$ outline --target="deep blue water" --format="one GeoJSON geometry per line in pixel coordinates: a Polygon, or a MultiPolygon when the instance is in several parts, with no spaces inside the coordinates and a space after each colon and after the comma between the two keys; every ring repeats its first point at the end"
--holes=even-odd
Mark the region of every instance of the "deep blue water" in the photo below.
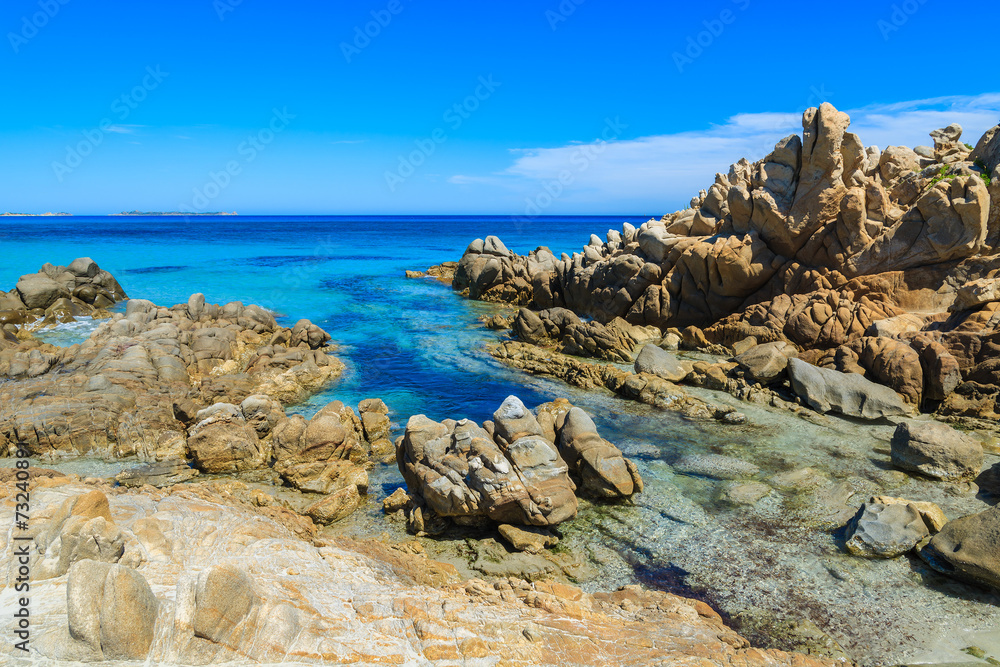
{"type": "Polygon", "coordinates": [[[5,260],[0,267],[0,289],[11,289],[21,274],[36,272],[45,261],[64,265],[81,256],[89,256],[116,276],[131,298],[147,298],[162,306],[183,302],[194,292],[204,292],[209,302],[224,303],[237,300],[270,308],[288,325],[305,316],[331,333],[349,370],[329,391],[298,408],[306,412],[334,398],[356,405],[360,399],[373,396],[384,398],[398,421],[421,412],[436,419],[465,416],[486,420],[507,395],[517,392],[528,405],[550,398],[538,393],[537,383],[502,368],[482,352],[483,343],[496,337],[476,321],[492,307],[466,301],[434,279],[405,279],[404,272],[459,258],[472,239],[496,233],[511,249],[523,254],[544,244],[557,254],[581,249],[592,233],[621,228],[622,222],[643,223],[647,217],[543,217],[529,223],[498,216],[284,217],[227,216],[211,217],[79,217],[59,218],[0,218],[0,245],[5,260]]]}

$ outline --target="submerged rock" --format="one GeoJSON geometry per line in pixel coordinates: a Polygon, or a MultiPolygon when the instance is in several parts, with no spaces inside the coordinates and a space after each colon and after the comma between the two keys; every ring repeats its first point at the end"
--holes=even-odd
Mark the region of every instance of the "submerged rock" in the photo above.
{"type": "Polygon", "coordinates": [[[694,475],[709,477],[717,479],[730,480],[752,477],[760,473],[760,468],[753,463],[732,457],[715,454],[691,454],[680,457],[671,466],[678,472],[694,475]]]}
{"type": "Polygon", "coordinates": [[[935,569],[947,575],[1000,590],[1000,511],[1000,507],[993,507],[980,513],[949,521],[920,553],[921,557],[935,569]]]}
{"type": "Polygon", "coordinates": [[[934,421],[910,421],[901,422],[894,432],[891,443],[892,463],[900,468],[944,480],[972,479],[980,473],[984,458],[982,446],[977,440],[956,430],[945,424],[934,421]]]}

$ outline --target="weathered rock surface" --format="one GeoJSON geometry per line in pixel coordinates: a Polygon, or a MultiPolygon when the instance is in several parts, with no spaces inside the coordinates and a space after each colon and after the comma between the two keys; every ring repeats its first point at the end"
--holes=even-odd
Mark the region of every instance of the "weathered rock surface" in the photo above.
{"type": "MultiPolygon", "coordinates": [[[[131,661],[158,664],[279,664],[290,659],[306,664],[475,664],[499,659],[530,665],[683,664],[814,667],[834,662],[771,650],[753,649],[703,603],[633,586],[610,593],[588,594],[578,588],[556,582],[515,579],[461,581],[452,567],[372,541],[341,540],[331,545],[301,539],[261,508],[225,500],[206,485],[150,494],[132,491],[110,496],[110,512],[141,547],[147,559],[136,567],[85,560],[75,563],[67,577],[32,582],[32,645],[35,661],[131,661]]],[[[33,493],[33,512],[52,515],[67,499],[86,495],[90,488],[63,477],[39,482],[33,493]]],[[[9,531],[0,533],[0,608],[14,609],[17,594],[9,583],[13,551],[9,531]]],[[[16,657],[11,641],[0,647],[1,660],[16,657]]],[[[11,523],[13,506],[0,506],[0,520],[11,523]]],[[[0,481],[0,496],[11,496],[11,483],[0,481]]]]}
{"type": "Polygon", "coordinates": [[[82,344],[59,348],[30,338],[12,345],[0,342],[0,378],[18,381],[0,383],[0,402],[12,409],[0,413],[0,442],[25,442],[33,455],[84,454],[117,457],[137,456],[148,461],[186,458],[189,426],[200,457],[217,458],[209,450],[223,451],[242,437],[238,455],[228,455],[228,462],[207,462],[209,469],[241,469],[262,463],[269,453],[257,443],[283,414],[280,406],[301,400],[337,376],[344,366],[323,343],[329,336],[300,321],[293,330],[278,325],[271,314],[257,306],[205,304],[202,295],[194,295],[189,302],[166,309],[140,299],[129,300],[126,315],[114,314],[82,344]],[[217,403],[230,404],[231,417],[227,423],[220,417],[199,427],[198,411],[217,403]]]}
{"type": "Polygon", "coordinates": [[[757,345],[733,358],[744,370],[750,380],[766,385],[780,380],[785,377],[789,358],[797,356],[797,351],[794,346],[781,340],[757,345]]]}
{"type": "Polygon", "coordinates": [[[894,432],[891,443],[892,463],[900,468],[943,480],[972,479],[980,473],[983,463],[983,448],[979,441],[940,422],[908,420],[899,424],[894,432]]]}
{"type": "Polygon", "coordinates": [[[863,505],[847,527],[846,546],[849,552],[858,556],[884,558],[894,558],[912,549],[922,540],[929,535],[929,530],[920,513],[909,504],[883,504],[870,502],[863,505]]]}
{"type": "Polygon", "coordinates": [[[544,528],[526,526],[516,526],[508,524],[502,524],[497,528],[502,538],[516,550],[531,553],[539,553],[545,549],[557,545],[560,539],[544,528]]]}
{"type": "Polygon", "coordinates": [[[92,652],[93,660],[145,660],[152,644],[159,603],[145,578],[135,570],[121,565],[88,560],[83,560],[74,564],[69,572],[66,591],[68,631],[71,638],[85,645],[92,652]]]}
{"type": "Polygon", "coordinates": [[[90,560],[106,563],[116,563],[124,556],[126,536],[112,520],[107,497],[100,491],[95,490],[83,495],[70,498],[64,501],[52,517],[35,530],[34,542],[39,558],[32,573],[35,579],[47,579],[64,575],[74,563],[90,560]]]}
{"type": "Polygon", "coordinates": [[[628,498],[642,490],[642,480],[634,463],[624,457],[619,449],[599,435],[596,426],[590,416],[580,408],[571,407],[567,410],[557,412],[554,418],[557,445],[560,453],[566,461],[581,493],[608,500],[628,498]]]}
{"type": "MultiPolygon", "coordinates": [[[[665,344],[664,334],[682,335],[687,348],[742,347],[748,339],[760,344],[787,343],[817,365],[851,371],[895,390],[912,408],[991,419],[1000,417],[1000,367],[996,362],[1000,306],[996,285],[1000,272],[1000,178],[988,186],[985,181],[997,168],[998,128],[990,129],[970,154],[957,123],[932,131],[933,147],[867,147],[849,130],[850,117],[825,103],[802,114],[803,134],[782,139],[770,154],[757,161],[740,160],[691,200],[690,208],[635,227],[627,223],[602,237],[594,234],[582,251],[557,258],[544,246],[525,256],[511,252],[496,236],[470,243],[456,269],[452,287],[474,298],[522,305],[513,327],[521,342],[554,347],[558,352],[628,363],[644,340],[665,344]]],[[[750,355],[761,374],[744,365],[746,379],[763,385],[783,383],[781,354],[766,347],[750,355]]],[[[888,394],[874,413],[901,414],[888,394]]],[[[716,388],[738,392],[737,385],[716,388]]]]}
{"type": "Polygon", "coordinates": [[[198,422],[188,430],[187,446],[196,465],[201,471],[209,473],[224,473],[256,469],[263,467],[270,454],[269,448],[259,440],[256,430],[249,425],[238,407],[232,404],[218,403],[197,413],[198,422]]]}
{"type": "Polygon", "coordinates": [[[397,461],[423,522],[427,520],[422,504],[436,516],[466,523],[488,519],[500,523],[533,526],[552,526],[574,517],[577,510],[576,490],[607,499],[628,498],[643,487],[636,469],[613,445],[600,438],[592,421],[583,411],[561,402],[541,407],[537,418],[513,395],[503,403],[485,429],[468,420],[435,422],[422,415],[412,416],[398,445],[397,461]]]}
{"type": "Polygon", "coordinates": [[[678,360],[676,356],[654,344],[646,344],[637,356],[634,366],[636,373],[647,373],[672,382],[681,382],[688,374],[689,370],[678,360]]]}
{"type": "Polygon", "coordinates": [[[2,311],[29,311],[32,316],[47,319],[51,324],[67,316],[88,315],[99,309],[104,309],[128,298],[123,288],[111,274],[103,270],[91,258],[78,258],[67,266],[43,265],[38,273],[21,276],[14,290],[5,295],[2,311]]]}
{"type": "Polygon", "coordinates": [[[982,512],[950,521],[941,530],[920,553],[921,557],[933,567],[942,573],[982,585],[1000,589],[1000,551],[997,546],[1000,542],[1000,507],[993,507],[982,512]]]}
{"type": "Polygon", "coordinates": [[[909,410],[898,395],[887,387],[874,383],[855,373],[844,373],[814,366],[802,360],[793,358],[788,360],[787,368],[792,388],[799,397],[819,412],[835,412],[849,416],[870,419],[906,414],[909,410]]]}

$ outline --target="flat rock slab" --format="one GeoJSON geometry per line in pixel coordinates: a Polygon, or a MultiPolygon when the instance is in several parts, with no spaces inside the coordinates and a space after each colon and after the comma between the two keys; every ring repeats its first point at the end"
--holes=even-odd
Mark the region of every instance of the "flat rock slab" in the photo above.
{"type": "Polygon", "coordinates": [[[559,538],[546,529],[528,526],[516,526],[508,524],[502,524],[498,526],[500,536],[516,550],[531,553],[540,553],[546,548],[553,546],[559,543],[559,538]]]}
{"type": "Polygon", "coordinates": [[[727,480],[740,479],[754,476],[760,472],[760,468],[752,463],[728,456],[713,454],[696,454],[683,456],[672,464],[675,471],[688,474],[727,480]]]}
{"type": "Polygon", "coordinates": [[[199,475],[199,471],[193,468],[182,460],[164,460],[140,465],[123,471],[116,476],[116,480],[123,486],[135,488],[143,486],[147,484],[159,488],[168,487],[188,480],[199,475]]]}

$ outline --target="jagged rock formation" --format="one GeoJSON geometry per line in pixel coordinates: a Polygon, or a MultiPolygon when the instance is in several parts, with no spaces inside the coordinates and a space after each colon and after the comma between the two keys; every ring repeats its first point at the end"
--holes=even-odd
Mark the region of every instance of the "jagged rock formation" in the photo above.
{"type": "Polygon", "coordinates": [[[39,322],[44,325],[71,320],[75,317],[100,311],[128,298],[124,290],[110,273],[100,268],[94,260],[85,257],[76,259],[67,266],[55,266],[49,263],[44,264],[38,273],[21,276],[14,289],[8,292],[0,291],[0,324],[9,335],[17,332],[14,326],[39,322]]]}
{"type": "MultiPolygon", "coordinates": [[[[327,333],[307,320],[282,328],[265,309],[236,302],[222,306],[206,303],[203,295],[195,294],[186,303],[163,309],[146,300],[129,300],[125,314],[110,315],[84,343],[65,348],[44,344],[29,336],[22,340],[0,342],[0,379],[14,379],[0,387],[0,451],[5,453],[19,442],[35,457],[84,455],[120,458],[135,456],[150,463],[122,473],[119,481],[126,486],[171,486],[203,473],[218,474],[263,471],[316,499],[305,512],[320,524],[339,520],[357,508],[368,485],[367,471],[373,449],[383,456],[390,449],[388,408],[378,399],[363,401],[359,415],[339,402],[330,403],[307,422],[302,416],[286,416],[284,405],[301,401],[340,374],[344,364],[332,354],[327,333]]],[[[80,543],[92,550],[97,544],[99,561],[107,550],[119,545],[113,524],[96,520],[81,527],[76,519],[68,522],[71,538],[47,537],[45,547],[80,543]]],[[[67,555],[53,554],[56,569],[65,572],[67,555]]]]}
{"type": "Polygon", "coordinates": [[[803,133],[782,139],[771,153],[757,163],[742,159],[690,202],[692,207],[636,227],[626,224],[602,238],[593,235],[583,251],[557,258],[544,246],[524,257],[511,252],[496,236],[470,243],[456,270],[453,286],[471,298],[529,306],[517,316],[513,329],[523,341],[553,345],[561,352],[616,361],[630,361],[654,328],[662,334],[696,327],[685,339],[700,347],[783,341],[810,352],[803,360],[844,372],[859,373],[898,392],[911,407],[996,419],[1000,394],[1000,365],[996,345],[1000,288],[1000,165],[1000,126],[989,130],[972,152],[961,140],[962,128],[954,124],[931,133],[935,147],[867,147],[849,130],[850,118],[827,103],[803,113],[803,133]]]}
{"type": "Polygon", "coordinates": [[[576,491],[610,501],[629,497],[643,489],[636,467],[614,445],[602,439],[589,415],[564,400],[539,407],[535,416],[513,395],[494,413],[494,419],[481,426],[468,420],[435,422],[422,415],[411,417],[397,446],[397,461],[411,495],[410,529],[427,533],[432,522],[441,530],[446,525],[436,519],[448,518],[462,525],[482,524],[486,519],[499,523],[532,526],[554,526],[577,515],[576,491]]]}
{"type": "MultiPolygon", "coordinates": [[[[454,567],[379,542],[342,540],[331,544],[298,535],[288,527],[303,517],[237,501],[197,485],[149,493],[109,488],[104,508],[122,531],[134,557],[127,562],[75,561],[67,574],[31,583],[31,646],[35,662],[73,661],[78,662],[126,661],[159,664],[282,664],[290,660],[305,664],[384,664],[652,665],[673,664],[819,667],[840,664],[832,660],[753,648],[704,603],[632,586],[610,593],[589,594],[573,586],[547,581],[532,583],[519,579],[462,581],[454,567]]],[[[64,506],[80,506],[96,488],[58,475],[33,478],[31,532],[49,532],[64,506]]],[[[10,530],[0,533],[0,608],[15,609],[19,595],[11,584],[17,568],[10,530]]],[[[11,641],[0,647],[0,661],[19,657],[11,641]]],[[[15,490],[11,480],[0,480],[0,496],[13,497],[15,490]]],[[[2,506],[0,517],[8,526],[13,522],[13,504],[2,506]]],[[[32,553],[32,568],[42,556],[32,553]]]]}
{"type": "MultiPolygon", "coordinates": [[[[192,421],[199,410],[216,403],[241,404],[249,395],[265,395],[283,405],[299,401],[338,375],[343,366],[326,345],[330,335],[304,319],[291,328],[278,326],[271,314],[256,306],[233,303],[222,306],[206,303],[199,293],[186,303],[164,309],[144,300],[129,300],[125,316],[116,312],[83,343],[64,348],[42,343],[35,339],[0,344],[0,378],[18,380],[1,384],[0,398],[0,450],[24,441],[33,455],[62,454],[103,454],[115,457],[135,455],[146,460],[184,457],[188,435],[185,422],[192,421]]],[[[212,431],[209,423],[196,430],[212,431]]]]}

